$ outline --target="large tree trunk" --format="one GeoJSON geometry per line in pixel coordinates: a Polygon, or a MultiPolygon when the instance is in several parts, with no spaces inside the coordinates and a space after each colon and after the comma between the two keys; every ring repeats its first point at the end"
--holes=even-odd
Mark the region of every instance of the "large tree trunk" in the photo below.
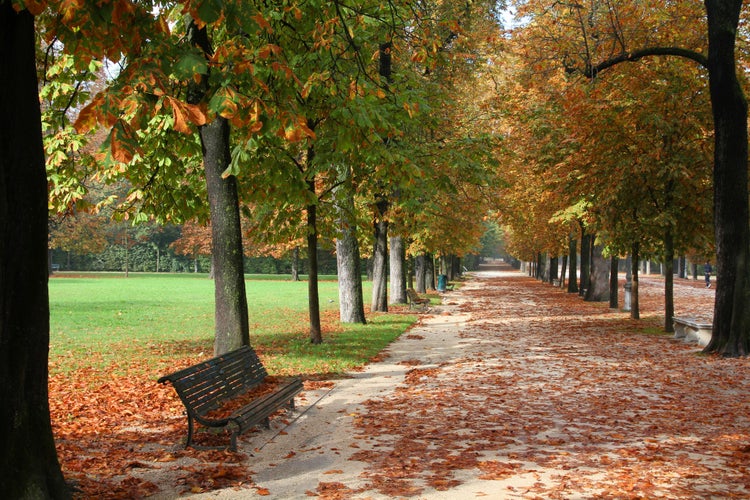
{"type": "Polygon", "coordinates": [[[549,283],[553,283],[555,281],[559,279],[559,274],[558,276],[559,268],[558,257],[550,258],[549,269],[549,283]]]}
{"type": "Polygon", "coordinates": [[[425,254],[419,254],[415,259],[415,273],[416,291],[419,293],[425,293],[426,291],[425,285],[426,281],[425,275],[426,273],[426,258],[425,254]]]}
{"type": "Polygon", "coordinates": [[[674,312],[674,241],[671,227],[665,230],[664,245],[664,259],[665,283],[664,298],[665,302],[664,329],[665,332],[674,332],[673,322],[674,312]]]}
{"type": "Polygon", "coordinates": [[[362,285],[362,279],[360,253],[356,224],[354,216],[355,205],[350,183],[350,171],[348,167],[343,167],[341,174],[342,185],[337,189],[338,233],[336,241],[337,267],[338,275],[340,320],[344,323],[366,323],[362,285]]]}
{"type": "Polygon", "coordinates": [[[426,253],[424,261],[425,265],[424,282],[424,287],[423,287],[425,291],[431,290],[435,290],[435,272],[434,259],[432,255],[426,253]]]}
{"type": "Polygon", "coordinates": [[[572,235],[569,239],[569,267],[568,282],[567,293],[578,293],[577,276],[577,237],[572,235]]]}
{"type": "Polygon", "coordinates": [[[236,179],[233,175],[223,179],[222,175],[228,166],[230,157],[229,140],[229,124],[226,119],[216,116],[212,122],[200,127],[200,134],[211,217],[212,239],[212,260],[215,285],[215,328],[214,355],[220,355],[249,344],[249,327],[247,302],[244,275],[244,264],[240,214],[236,179]]]}
{"type": "MultiPolygon", "coordinates": [[[[212,265],[215,284],[215,328],[214,355],[220,355],[249,344],[249,330],[247,300],[244,277],[244,263],[237,183],[235,176],[222,177],[230,162],[230,122],[217,114],[211,122],[199,127],[209,204],[212,232],[212,265]]],[[[193,21],[189,30],[190,42],[200,49],[209,60],[213,52],[205,26],[199,29],[193,21]]],[[[208,92],[208,78],[205,74],[198,83],[191,85],[188,94],[188,103],[199,104],[204,100],[208,92]]]]}
{"type": "MultiPolygon", "coordinates": [[[[609,279],[610,271],[610,262],[603,255],[603,247],[600,245],[593,245],[591,253],[591,269],[589,283],[585,297],[585,301],[602,302],[609,301],[610,289],[609,279]]],[[[593,237],[590,239],[593,241],[593,237]]]]}
{"type": "Polygon", "coordinates": [[[406,275],[405,270],[406,266],[405,257],[405,250],[403,238],[399,236],[390,237],[390,304],[407,304],[406,289],[406,275]]]}
{"type": "Polygon", "coordinates": [[[299,247],[296,245],[292,251],[291,262],[291,280],[296,282],[300,280],[299,273],[299,265],[300,261],[299,256],[299,247]]]}
{"type": "MultiPolygon", "coordinates": [[[[308,303],[310,328],[309,335],[311,344],[318,344],[322,343],[322,334],[320,314],[318,283],[318,260],[317,256],[318,244],[317,221],[317,209],[316,205],[312,204],[307,207],[307,222],[308,280],[308,303]]],[[[308,188],[315,199],[315,179],[308,181],[308,188]]],[[[308,162],[312,156],[312,151],[308,155],[308,162]]]]}
{"type": "Polygon", "coordinates": [[[618,300],[618,290],[619,286],[618,280],[619,258],[614,256],[610,260],[610,271],[609,294],[609,308],[615,309],[619,307],[618,300]]]}
{"type": "Polygon", "coordinates": [[[0,490],[5,499],[69,498],[70,494],[65,483],[57,457],[51,425],[48,401],[48,371],[49,321],[47,247],[47,184],[43,149],[35,56],[34,19],[26,10],[16,14],[10,2],[1,2],[0,7],[0,143],[0,444],[0,490]]]}
{"type": "Polygon", "coordinates": [[[580,255],[581,255],[580,278],[579,295],[583,296],[586,291],[589,287],[590,281],[591,244],[591,237],[582,227],[581,246],[580,255]]]}
{"type": "Polygon", "coordinates": [[[373,279],[371,311],[376,312],[388,312],[387,293],[387,284],[388,230],[388,223],[385,219],[385,215],[388,205],[387,201],[381,200],[376,205],[376,211],[374,225],[373,279]]]}
{"type": "Polygon", "coordinates": [[[712,339],[703,351],[719,353],[730,356],[740,356],[748,354],[750,347],[750,305],[747,298],[750,294],[750,264],[748,260],[750,233],[748,206],[748,181],[747,104],[741,87],[738,81],[735,60],[735,44],[740,13],[743,1],[739,0],[704,0],[708,17],[708,49],[709,80],[715,132],[714,170],[714,215],[717,256],[717,274],[712,339]]]}

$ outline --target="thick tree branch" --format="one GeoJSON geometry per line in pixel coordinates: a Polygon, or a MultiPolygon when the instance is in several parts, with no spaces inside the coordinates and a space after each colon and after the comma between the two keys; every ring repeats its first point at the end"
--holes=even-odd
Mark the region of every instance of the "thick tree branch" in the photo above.
{"type": "MultiPolygon", "coordinates": [[[[704,55],[696,51],[674,47],[652,47],[635,51],[625,52],[609,59],[588,67],[583,70],[583,74],[588,77],[592,78],[602,71],[623,62],[632,62],[637,61],[645,57],[656,56],[673,56],[685,58],[691,60],[708,69],[708,58],[704,55]]],[[[579,69],[571,68],[566,68],[569,73],[579,71],[579,69]]]]}

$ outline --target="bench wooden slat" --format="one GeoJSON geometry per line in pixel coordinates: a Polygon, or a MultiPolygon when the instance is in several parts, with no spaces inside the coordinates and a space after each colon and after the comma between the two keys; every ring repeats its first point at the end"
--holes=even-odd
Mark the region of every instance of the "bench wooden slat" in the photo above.
{"type": "Polygon", "coordinates": [[[293,409],[294,396],[303,389],[301,378],[296,377],[276,388],[273,392],[253,400],[224,418],[206,418],[207,413],[221,408],[230,401],[244,394],[263,383],[268,373],[253,349],[247,345],[238,349],[159,378],[158,383],[171,382],[187,411],[188,423],[188,435],[186,447],[192,445],[194,421],[208,427],[225,427],[233,425],[230,448],[236,451],[236,440],[239,434],[261,422],[268,424],[268,416],[287,404],[293,409]]]}
{"type": "Polygon", "coordinates": [[[235,421],[243,428],[250,428],[265,420],[272,414],[279,409],[291,403],[293,406],[293,396],[297,394],[302,388],[302,383],[300,379],[294,379],[283,387],[274,392],[257,399],[244,407],[238,415],[231,418],[235,421]]]}
{"type": "Polygon", "coordinates": [[[265,370],[260,371],[249,366],[237,363],[230,371],[212,370],[207,370],[191,377],[185,377],[176,383],[181,387],[177,390],[182,393],[182,397],[190,402],[196,412],[202,414],[210,411],[221,404],[224,400],[245,391],[247,387],[261,383],[266,376],[265,370]]]}

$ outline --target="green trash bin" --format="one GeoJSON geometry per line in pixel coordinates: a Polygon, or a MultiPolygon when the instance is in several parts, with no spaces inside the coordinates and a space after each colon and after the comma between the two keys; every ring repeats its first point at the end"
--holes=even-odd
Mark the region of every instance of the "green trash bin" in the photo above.
{"type": "Polygon", "coordinates": [[[438,281],[437,290],[440,292],[445,292],[447,288],[447,282],[448,276],[444,274],[440,274],[439,276],[438,274],[438,281]]]}

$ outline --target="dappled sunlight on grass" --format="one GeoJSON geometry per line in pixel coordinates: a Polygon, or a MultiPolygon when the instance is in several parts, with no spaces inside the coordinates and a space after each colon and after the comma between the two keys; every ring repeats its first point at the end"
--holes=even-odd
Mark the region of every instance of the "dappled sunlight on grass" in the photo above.
{"type": "MultiPolygon", "coordinates": [[[[106,379],[108,373],[138,373],[153,378],[175,369],[175,362],[205,359],[213,355],[213,281],[190,275],[164,275],[143,274],[120,279],[108,274],[105,279],[91,275],[50,280],[51,321],[50,368],[52,374],[64,374],[85,369],[106,379]]],[[[417,318],[396,306],[397,314],[368,314],[368,325],[349,325],[339,323],[337,282],[320,283],[322,344],[314,345],[309,342],[309,321],[306,283],[278,280],[248,281],[250,341],[263,360],[271,374],[298,374],[318,378],[339,374],[363,365],[412,324],[417,318]]]]}

